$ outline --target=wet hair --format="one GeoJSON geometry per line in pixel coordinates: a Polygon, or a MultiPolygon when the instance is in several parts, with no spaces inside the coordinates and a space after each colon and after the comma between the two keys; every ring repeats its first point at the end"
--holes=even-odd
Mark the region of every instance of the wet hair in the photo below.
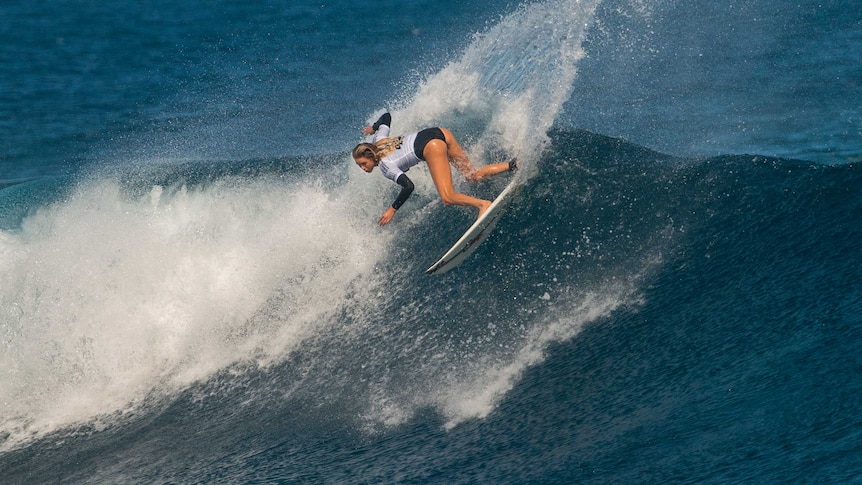
{"type": "Polygon", "coordinates": [[[352,155],[354,159],[363,158],[368,158],[372,160],[377,161],[376,148],[374,144],[368,143],[360,143],[353,148],[352,155]]]}
{"type": "Polygon", "coordinates": [[[399,148],[401,145],[403,136],[384,138],[374,143],[360,143],[353,149],[352,153],[353,159],[362,158],[368,158],[378,162],[399,148]]]}

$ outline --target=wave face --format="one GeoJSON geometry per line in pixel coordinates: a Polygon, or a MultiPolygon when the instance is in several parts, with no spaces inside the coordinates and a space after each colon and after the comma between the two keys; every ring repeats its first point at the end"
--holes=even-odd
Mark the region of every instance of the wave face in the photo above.
{"type": "MultiPolygon", "coordinates": [[[[647,72],[621,73],[617,61],[651,33],[682,6],[666,3],[561,0],[517,5],[483,28],[464,20],[488,7],[482,2],[453,2],[452,12],[408,29],[406,21],[425,13],[420,5],[387,12],[284,6],[285,10],[228,4],[222,14],[163,5],[181,21],[164,24],[158,12],[133,25],[93,4],[63,15],[81,23],[91,16],[123,48],[148,46],[151,58],[104,56],[115,44],[94,39],[91,51],[62,29],[49,36],[53,46],[28,75],[38,81],[69,49],[77,63],[60,80],[90,66],[120,85],[144,75],[136,63],[164,66],[178,45],[183,54],[154,88],[123,97],[110,90],[79,119],[45,135],[31,123],[8,155],[0,186],[0,472],[3,483],[312,482],[576,483],[852,481],[860,468],[860,367],[862,182],[852,137],[841,138],[841,163],[826,164],[757,155],[673,156],[620,139],[577,128],[590,106],[608,117],[607,132],[630,134],[618,109],[628,91],[647,72]],[[341,134],[373,117],[350,86],[362,84],[394,114],[396,133],[435,123],[452,128],[479,164],[518,155],[522,170],[474,185],[455,180],[464,191],[490,199],[512,179],[519,187],[494,233],[466,263],[439,277],[422,274],[470,225],[474,212],[442,205],[423,166],[410,171],[418,189],[387,229],[373,224],[396,190],[390,182],[357,171],[342,149],[357,141],[341,134]],[[402,53],[386,62],[400,77],[378,73],[381,61],[339,51],[354,40],[378,53],[418,41],[459,52],[413,83],[402,53]],[[311,50],[297,53],[267,39],[284,31],[311,50]],[[450,23],[477,33],[462,47],[451,30],[425,34],[450,23]],[[94,130],[102,108],[128,125],[94,130]],[[150,97],[159,99],[142,121],[131,114],[150,97]],[[599,97],[591,90],[610,74],[613,79],[599,97]],[[386,82],[405,94],[382,94],[386,82]]],[[[727,133],[724,116],[705,117],[689,129],[678,122],[679,136],[727,133]]],[[[72,25],[22,5],[2,8],[25,24],[72,25]]],[[[637,106],[661,119],[693,120],[691,107],[662,111],[654,99],[637,106]]],[[[58,113],[74,112],[73,97],[91,98],[107,80],[64,93],[58,113]]],[[[44,38],[22,32],[23,52],[38,57],[44,38]]],[[[51,111],[51,89],[33,107],[37,117],[51,111]]],[[[659,57],[668,62],[689,48],[680,42],[659,57]]],[[[731,104],[742,102],[729,89],[708,92],[731,104]]],[[[804,153],[833,153],[812,146],[816,133],[801,143],[804,153]]],[[[753,146],[744,135],[724,146],[753,146]]],[[[680,88],[691,101],[704,92],[680,88]]],[[[689,28],[694,38],[711,29],[689,28]]],[[[16,104],[22,120],[31,112],[16,104]]]]}
{"type": "Polygon", "coordinates": [[[600,482],[652,479],[729,480],[745,475],[777,480],[799,478],[783,464],[804,465],[805,477],[848,478],[859,455],[850,453],[860,421],[857,404],[860,301],[860,173],[855,165],[830,167],[752,156],[730,156],[700,161],[677,159],[590,132],[554,129],[537,175],[522,186],[492,237],[463,266],[440,277],[423,276],[422,270],[469,223],[470,215],[430,203],[402,221],[399,232],[388,235],[347,218],[347,201],[329,200],[312,184],[274,184],[269,175],[226,177],[192,188],[113,191],[109,184],[79,188],[71,201],[29,219],[21,235],[3,237],[4,260],[35,262],[30,268],[4,266],[3,307],[7,312],[4,340],[22,351],[4,354],[4,368],[17,378],[4,380],[4,395],[20,397],[5,404],[5,469],[14,477],[112,479],[121,471],[141,480],[249,480],[259,475],[284,480],[346,476],[366,482],[397,475],[414,481],[454,460],[467,460],[471,478],[577,480],[600,472],[600,482]],[[69,445],[89,467],[55,466],[69,459],[69,445]],[[39,440],[16,448],[28,434],[39,440]]]}

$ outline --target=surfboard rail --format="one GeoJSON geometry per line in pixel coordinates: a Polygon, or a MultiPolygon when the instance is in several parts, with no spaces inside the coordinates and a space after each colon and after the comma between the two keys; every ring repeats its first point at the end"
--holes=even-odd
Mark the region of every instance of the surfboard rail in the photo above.
{"type": "Polygon", "coordinates": [[[467,230],[446,253],[426,270],[425,274],[442,274],[454,268],[469,256],[488,236],[504,213],[504,209],[508,202],[508,195],[518,186],[513,179],[506,187],[494,200],[488,210],[470,226],[467,230]]]}

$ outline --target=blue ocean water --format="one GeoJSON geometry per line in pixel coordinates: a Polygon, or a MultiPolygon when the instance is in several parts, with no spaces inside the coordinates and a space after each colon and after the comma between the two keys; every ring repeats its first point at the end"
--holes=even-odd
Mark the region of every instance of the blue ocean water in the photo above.
{"type": "Polygon", "coordinates": [[[45,3],[11,1],[0,9],[0,483],[861,483],[862,475],[862,183],[859,162],[862,151],[862,12],[855,1],[734,1],[555,0],[527,2],[165,2],[54,1],[45,3]],[[490,198],[514,177],[520,188],[494,234],[459,268],[436,278],[422,274],[476,216],[466,209],[442,206],[423,167],[410,171],[418,189],[386,229],[374,224],[398,189],[382,177],[359,172],[348,157],[362,126],[384,109],[392,110],[396,133],[431,125],[450,126],[479,164],[517,154],[523,169],[476,185],[455,181],[466,192],[490,198]]]}

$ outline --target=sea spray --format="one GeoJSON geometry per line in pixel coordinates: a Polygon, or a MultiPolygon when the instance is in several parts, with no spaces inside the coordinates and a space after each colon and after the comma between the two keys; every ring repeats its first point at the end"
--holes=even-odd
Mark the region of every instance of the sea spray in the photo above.
{"type": "Polygon", "coordinates": [[[577,63],[584,55],[582,42],[591,24],[598,0],[562,0],[526,5],[478,35],[460,58],[451,62],[424,80],[415,92],[407,94],[402,101],[394,101],[393,124],[401,133],[440,123],[452,129],[456,136],[468,138],[474,155],[481,161],[516,156],[531,166],[547,144],[546,131],[551,127],[563,105],[570,95],[577,75],[577,63]]]}

